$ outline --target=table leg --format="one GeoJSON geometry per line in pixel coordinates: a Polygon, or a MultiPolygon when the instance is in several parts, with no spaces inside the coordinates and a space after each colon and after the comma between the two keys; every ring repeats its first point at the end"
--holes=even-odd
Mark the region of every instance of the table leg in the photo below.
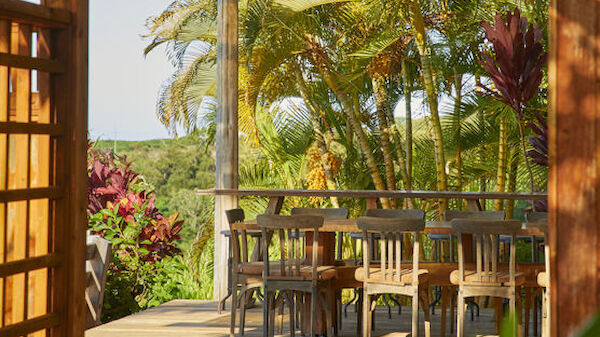
{"type": "MultiPolygon", "coordinates": [[[[318,264],[329,266],[334,265],[335,259],[335,233],[323,232],[319,232],[318,239],[318,247],[317,251],[318,257],[318,264]]],[[[325,307],[318,298],[317,300],[317,309],[315,329],[317,334],[323,334],[327,331],[325,307]]],[[[311,296],[307,296],[303,306],[303,311],[305,315],[304,326],[304,331],[310,331],[310,319],[312,300],[311,296]]],[[[305,257],[306,261],[311,261],[313,252],[312,245],[314,232],[308,231],[305,234],[305,257]]],[[[335,307],[335,296],[327,297],[331,309],[335,307]]]]}

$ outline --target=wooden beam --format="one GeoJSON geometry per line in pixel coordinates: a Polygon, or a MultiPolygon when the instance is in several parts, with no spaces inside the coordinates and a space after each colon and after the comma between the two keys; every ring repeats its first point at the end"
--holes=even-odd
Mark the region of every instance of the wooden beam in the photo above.
{"type": "Polygon", "coordinates": [[[54,327],[58,325],[60,322],[59,316],[55,314],[47,314],[42,316],[20,322],[16,324],[10,325],[0,328],[0,336],[24,336],[36,331],[54,327]]]}
{"type": "MultiPolygon", "coordinates": [[[[216,145],[216,188],[234,189],[238,187],[238,79],[238,0],[218,0],[217,51],[217,90],[216,145]]],[[[226,209],[237,208],[237,196],[215,196],[215,226],[214,295],[215,299],[222,299],[227,294],[227,278],[228,244],[226,239],[220,231],[229,227],[224,213],[226,209]]]]}
{"type": "Polygon", "coordinates": [[[570,336],[585,322],[595,314],[600,306],[600,153],[599,149],[600,137],[600,2],[595,0],[552,0],[550,11],[549,103],[549,147],[550,151],[549,200],[550,211],[549,222],[551,321],[551,336],[570,336]]]}
{"type": "Polygon", "coordinates": [[[70,13],[67,10],[50,8],[27,2],[20,0],[3,0],[0,3],[0,18],[4,19],[8,19],[14,22],[39,26],[61,28],[66,27],[71,21],[70,13]]]}
{"type": "Polygon", "coordinates": [[[46,188],[18,189],[8,190],[4,190],[0,191],[0,203],[19,201],[31,200],[36,199],[61,199],[64,195],[64,189],[57,187],[48,187],[46,188]]]}
{"type": "Polygon", "coordinates": [[[38,269],[54,267],[58,266],[62,262],[62,257],[58,254],[48,254],[46,255],[8,262],[0,265],[0,277],[6,277],[17,274],[22,273],[29,272],[38,269]]]}
{"type": "Polygon", "coordinates": [[[300,190],[278,189],[252,189],[218,188],[212,189],[198,190],[197,193],[201,195],[213,195],[250,196],[273,197],[328,197],[351,198],[404,198],[433,199],[437,198],[471,200],[482,199],[521,200],[547,200],[547,193],[509,193],[487,192],[467,192],[445,191],[422,191],[382,190],[300,190]]]}
{"type": "Polygon", "coordinates": [[[63,135],[64,129],[62,125],[52,124],[25,123],[13,122],[0,122],[0,133],[21,134],[42,134],[54,136],[58,136],[63,135]]]}
{"type": "Polygon", "coordinates": [[[51,59],[38,58],[29,56],[17,55],[10,54],[6,53],[0,53],[0,65],[17,68],[26,69],[34,69],[45,72],[54,73],[59,73],[64,72],[64,66],[59,62],[55,60],[51,59]]]}

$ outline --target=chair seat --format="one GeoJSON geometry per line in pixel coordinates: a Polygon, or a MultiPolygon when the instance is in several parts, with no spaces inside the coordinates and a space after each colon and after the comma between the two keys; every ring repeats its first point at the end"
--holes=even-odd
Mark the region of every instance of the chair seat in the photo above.
{"type": "MultiPolygon", "coordinates": [[[[395,271],[390,275],[386,271],[386,281],[382,280],[382,277],[380,268],[369,268],[369,278],[368,282],[373,283],[399,284],[395,279],[396,275],[395,271]]],[[[412,283],[413,279],[413,269],[400,269],[400,283],[412,283]]],[[[425,283],[428,279],[428,270],[424,269],[418,269],[418,279],[419,283],[425,283]]],[[[356,280],[361,282],[365,282],[365,275],[364,267],[358,267],[355,272],[355,276],[356,280]]]]}
{"type": "Polygon", "coordinates": [[[546,272],[539,272],[537,276],[537,282],[539,286],[544,287],[548,287],[548,280],[546,272]]]}
{"type": "MultiPolygon", "coordinates": [[[[487,281],[480,281],[476,271],[466,270],[464,272],[465,276],[465,280],[464,284],[476,285],[497,286],[517,286],[521,285],[525,283],[525,277],[524,273],[519,272],[515,272],[515,285],[510,282],[510,276],[508,272],[496,272],[497,282],[487,281]]],[[[459,270],[453,270],[450,275],[450,280],[452,284],[458,285],[460,282],[459,270]]],[[[489,272],[491,280],[492,272],[489,272]]],[[[482,272],[483,275],[486,272],[482,272]]]]}
{"type": "MultiPolygon", "coordinates": [[[[243,274],[254,275],[262,275],[263,271],[264,263],[263,261],[255,261],[251,262],[240,263],[238,267],[238,272],[243,274]]],[[[270,269],[272,270],[279,269],[280,265],[280,261],[270,261],[270,269]]]]}
{"type": "MultiPolygon", "coordinates": [[[[300,275],[281,275],[281,272],[279,268],[273,269],[270,276],[265,277],[266,280],[288,280],[301,281],[312,280],[312,266],[300,266],[300,275]]],[[[334,266],[318,266],[317,269],[317,280],[329,280],[334,278],[337,276],[337,272],[334,266]]]]}
{"type": "MultiPolygon", "coordinates": [[[[279,261],[270,261],[270,266],[271,276],[267,279],[293,279],[306,280],[312,278],[312,266],[300,266],[300,276],[281,276],[280,263],[279,261]]],[[[263,271],[264,263],[263,261],[257,261],[253,262],[248,262],[239,265],[238,270],[241,274],[250,275],[262,275],[263,271]]],[[[334,278],[336,275],[335,266],[319,266],[317,269],[318,278],[322,280],[334,278]]]]}
{"type": "Polygon", "coordinates": [[[356,266],[357,264],[355,260],[353,259],[345,259],[341,260],[335,260],[334,262],[335,266],[356,266]]]}

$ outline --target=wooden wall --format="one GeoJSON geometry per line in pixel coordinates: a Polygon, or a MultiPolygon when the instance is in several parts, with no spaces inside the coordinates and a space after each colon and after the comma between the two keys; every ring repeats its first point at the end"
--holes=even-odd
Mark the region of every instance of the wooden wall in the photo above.
{"type": "Polygon", "coordinates": [[[600,0],[553,0],[550,11],[551,19],[551,51],[549,67],[550,81],[550,143],[551,167],[549,189],[550,214],[551,280],[551,302],[552,336],[568,336],[579,326],[597,312],[600,307],[600,0]]]}
{"type": "Polygon", "coordinates": [[[71,0],[42,0],[42,6],[15,0],[1,0],[0,8],[0,336],[83,336],[86,310],[83,298],[85,287],[85,242],[87,194],[86,156],[87,142],[87,1],[71,0]]]}

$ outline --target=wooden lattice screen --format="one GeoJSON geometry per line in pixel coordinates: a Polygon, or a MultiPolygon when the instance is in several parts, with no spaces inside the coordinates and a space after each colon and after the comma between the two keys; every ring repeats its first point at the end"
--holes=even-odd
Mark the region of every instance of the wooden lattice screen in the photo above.
{"type": "Polygon", "coordinates": [[[82,336],[86,313],[83,298],[84,289],[86,177],[85,164],[87,113],[87,1],[67,0],[42,0],[42,5],[16,0],[0,0],[0,336],[82,336]]]}

